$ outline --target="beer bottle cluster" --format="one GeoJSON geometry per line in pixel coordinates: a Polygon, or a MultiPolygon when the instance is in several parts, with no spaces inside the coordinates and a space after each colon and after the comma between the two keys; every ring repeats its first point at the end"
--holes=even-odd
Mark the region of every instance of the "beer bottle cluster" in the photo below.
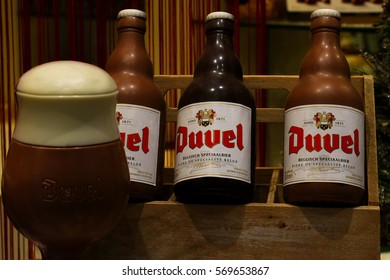
{"type": "MultiPolygon", "coordinates": [[[[362,98],[351,83],[349,66],[340,46],[340,12],[330,9],[319,9],[311,14],[311,45],[301,65],[298,85],[288,94],[285,107],[284,152],[284,169],[283,182],[284,198],[287,203],[302,205],[352,206],[361,204],[365,191],[364,105],[362,98]]],[[[256,110],[254,98],[243,82],[242,67],[233,47],[234,16],[226,12],[213,12],[206,16],[206,43],[205,48],[195,67],[193,79],[179,99],[175,145],[174,192],[177,200],[186,203],[225,203],[236,204],[251,202],[253,198],[255,173],[255,137],[256,110]]],[[[162,186],[164,154],[165,104],[162,94],[154,84],[152,64],[145,48],[144,39],[146,14],[137,10],[123,10],[118,15],[118,42],[107,63],[106,69],[117,83],[119,88],[117,116],[121,138],[126,152],[129,166],[133,201],[145,201],[157,199],[162,186]]]]}

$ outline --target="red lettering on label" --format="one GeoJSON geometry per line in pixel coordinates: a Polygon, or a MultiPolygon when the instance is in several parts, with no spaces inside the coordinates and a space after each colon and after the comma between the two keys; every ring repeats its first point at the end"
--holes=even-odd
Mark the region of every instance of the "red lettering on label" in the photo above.
{"type": "Polygon", "coordinates": [[[324,148],[327,152],[331,153],[335,150],[339,149],[340,145],[339,146],[340,140],[339,142],[340,135],[336,134],[331,134],[333,135],[326,134],[324,137],[324,148]],[[332,137],[332,141],[331,138],[331,136],[332,137]]]}
{"type": "Polygon", "coordinates": [[[210,148],[212,148],[216,145],[220,144],[221,139],[220,141],[221,135],[220,134],[220,130],[215,130],[213,131],[209,130],[205,132],[205,145],[210,148]]]}
{"type": "Polygon", "coordinates": [[[314,135],[310,134],[305,135],[304,129],[296,126],[291,126],[288,132],[289,134],[289,154],[295,153],[297,154],[303,147],[309,152],[315,151],[319,152],[323,149],[329,153],[331,153],[336,150],[341,149],[344,153],[349,154],[355,153],[356,157],[360,155],[359,138],[359,130],[357,129],[354,130],[353,135],[347,135],[341,136],[338,134],[327,134],[323,136],[319,134],[314,135]]]}
{"type": "Polygon", "coordinates": [[[142,130],[142,137],[139,133],[135,133],[127,134],[123,132],[120,132],[120,138],[124,146],[131,151],[135,152],[140,151],[140,148],[146,155],[149,151],[149,128],[145,126],[142,130]]]}
{"type": "Polygon", "coordinates": [[[360,130],[356,129],[354,131],[354,150],[356,155],[359,156],[360,154],[360,150],[359,135],[359,131],[360,130]]]}
{"type": "Polygon", "coordinates": [[[131,151],[139,151],[140,147],[136,144],[139,144],[141,142],[141,138],[139,134],[137,133],[127,134],[127,142],[126,147],[131,151]]]}
{"type": "Polygon", "coordinates": [[[242,124],[239,124],[236,126],[237,130],[237,146],[240,151],[244,149],[243,140],[243,128],[242,124]]]}
{"type": "Polygon", "coordinates": [[[150,128],[147,127],[143,128],[142,133],[143,137],[142,146],[142,150],[146,155],[149,151],[149,129],[150,128]]]}
{"type": "Polygon", "coordinates": [[[303,136],[304,132],[302,128],[294,126],[292,126],[291,128],[290,126],[289,132],[290,136],[289,137],[289,154],[295,153],[297,154],[300,149],[304,146],[304,138],[303,136]]]}
{"type": "Polygon", "coordinates": [[[181,153],[188,146],[190,149],[201,148],[205,145],[210,148],[215,146],[221,144],[227,148],[232,149],[236,147],[240,150],[244,150],[243,139],[243,127],[241,123],[236,126],[236,131],[232,130],[223,131],[217,130],[208,130],[204,133],[201,131],[188,133],[188,128],[183,126],[178,127],[177,131],[176,146],[176,152],[181,153]]]}
{"type": "Polygon", "coordinates": [[[189,134],[189,146],[191,149],[200,148],[204,145],[203,142],[203,133],[200,131],[195,134],[194,132],[193,132],[189,134]]]}
{"type": "Polygon", "coordinates": [[[310,152],[315,151],[319,152],[320,151],[322,150],[321,141],[321,135],[318,134],[313,137],[311,134],[310,134],[305,137],[306,149],[306,150],[310,152]]]}
{"type": "Polygon", "coordinates": [[[187,143],[188,139],[187,135],[188,133],[188,128],[186,127],[180,126],[179,128],[178,126],[177,132],[176,147],[177,153],[183,152],[184,148],[187,146],[188,142],[187,143]]]}
{"type": "Polygon", "coordinates": [[[126,133],[122,132],[120,132],[120,139],[124,147],[126,138],[126,133]]]}

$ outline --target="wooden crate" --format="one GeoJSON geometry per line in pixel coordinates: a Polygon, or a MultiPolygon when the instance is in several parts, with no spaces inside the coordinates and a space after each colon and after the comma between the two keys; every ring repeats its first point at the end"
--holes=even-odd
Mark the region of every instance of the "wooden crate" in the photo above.
{"type": "MultiPolygon", "coordinates": [[[[125,216],[114,232],[96,244],[91,249],[91,258],[104,259],[380,259],[380,233],[376,136],[373,80],[372,76],[353,76],[352,83],[364,97],[365,103],[366,127],[367,195],[365,206],[351,208],[326,208],[298,207],[283,203],[282,188],[282,168],[275,167],[256,167],[257,202],[244,205],[193,205],[177,203],[173,200],[152,202],[143,204],[130,204],[125,216]]],[[[292,89],[298,80],[298,76],[244,76],[244,82],[251,89],[292,89]]],[[[192,76],[156,76],[155,80],[163,92],[173,89],[185,88],[192,80],[192,76]]],[[[272,123],[282,123],[284,119],[284,108],[257,108],[257,122],[272,123]]],[[[167,114],[167,122],[175,122],[177,110],[169,107],[167,114]]],[[[173,175],[173,168],[166,168],[165,175],[167,185],[172,185],[173,175]]]]}

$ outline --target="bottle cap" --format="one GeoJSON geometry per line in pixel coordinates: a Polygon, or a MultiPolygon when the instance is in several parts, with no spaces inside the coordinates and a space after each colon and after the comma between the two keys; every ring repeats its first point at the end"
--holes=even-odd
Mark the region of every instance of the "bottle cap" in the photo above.
{"type": "Polygon", "coordinates": [[[231,14],[226,12],[220,11],[216,12],[213,12],[208,14],[206,18],[206,22],[215,19],[227,19],[233,21],[234,21],[234,16],[231,14]]]}
{"type": "Polygon", "coordinates": [[[310,19],[313,19],[319,17],[334,17],[340,19],[341,17],[341,15],[339,11],[332,9],[318,9],[314,11],[313,11],[311,15],[310,19]]]}
{"type": "Polygon", "coordinates": [[[39,65],[31,69],[21,76],[16,88],[16,94],[19,106],[17,119],[13,138],[24,143],[43,146],[59,147],[82,146],[111,142],[120,138],[115,118],[116,101],[118,89],[116,84],[109,74],[99,67],[86,63],[74,61],[56,61],[39,65]]]}
{"type": "Polygon", "coordinates": [[[123,9],[125,10],[121,10],[118,14],[117,19],[125,17],[137,17],[139,18],[146,19],[146,13],[143,11],[135,9],[123,9]]]}

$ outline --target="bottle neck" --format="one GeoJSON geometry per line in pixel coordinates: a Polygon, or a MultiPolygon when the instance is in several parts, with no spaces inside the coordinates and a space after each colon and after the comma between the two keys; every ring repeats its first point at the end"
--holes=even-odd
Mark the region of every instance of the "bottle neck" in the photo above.
{"type": "Polygon", "coordinates": [[[319,18],[318,20],[313,20],[311,27],[312,34],[310,47],[301,67],[300,74],[301,77],[307,75],[316,75],[337,76],[350,78],[350,70],[349,65],[341,49],[339,36],[340,28],[339,20],[334,18],[324,19],[319,18]]]}
{"type": "Polygon", "coordinates": [[[242,67],[235,53],[233,42],[233,22],[229,21],[224,23],[225,25],[221,26],[221,18],[207,23],[206,26],[206,33],[207,37],[205,49],[195,68],[194,77],[204,74],[211,75],[233,75],[242,80],[242,67]]]}
{"type": "Polygon", "coordinates": [[[138,18],[122,18],[118,20],[118,37],[116,46],[113,52],[109,58],[106,66],[106,70],[111,73],[114,72],[126,70],[126,74],[133,75],[144,75],[153,78],[153,66],[145,46],[144,35],[146,30],[145,21],[138,18]]]}

